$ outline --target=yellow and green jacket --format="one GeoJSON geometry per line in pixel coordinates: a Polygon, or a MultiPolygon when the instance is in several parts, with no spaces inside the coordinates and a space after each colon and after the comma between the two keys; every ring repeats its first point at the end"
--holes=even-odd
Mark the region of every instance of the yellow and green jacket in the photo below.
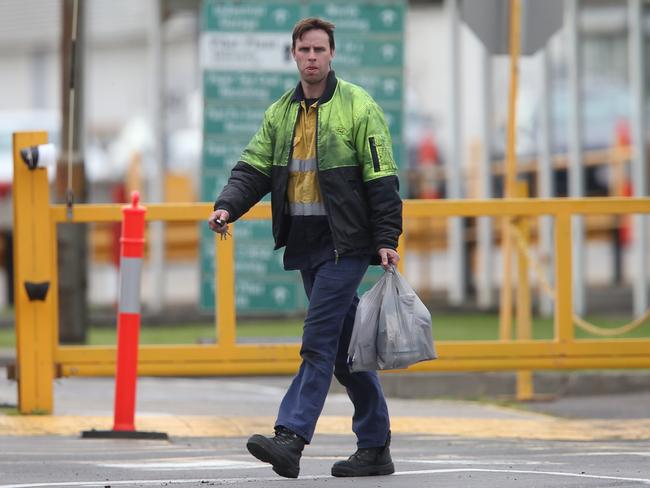
{"type": "MultiPolygon", "coordinates": [[[[392,143],[383,112],[367,92],[360,87],[340,79],[331,71],[328,76],[326,90],[318,101],[316,117],[315,151],[317,182],[334,243],[336,256],[364,252],[375,256],[379,248],[396,248],[402,229],[402,203],[400,199],[396,165],[392,153],[392,143]]],[[[266,110],[262,124],[245,149],[232,171],[228,182],[215,202],[215,207],[227,210],[233,223],[270,191],[272,203],[272,226],[276,250],[286,245],[291,216],[288,191],[294,191],[295,185],[289,190],[289,170],[296,142],[296,130],[301,103],[305,99],[300,82],[296,88],[288,91],[266,110]]]]}

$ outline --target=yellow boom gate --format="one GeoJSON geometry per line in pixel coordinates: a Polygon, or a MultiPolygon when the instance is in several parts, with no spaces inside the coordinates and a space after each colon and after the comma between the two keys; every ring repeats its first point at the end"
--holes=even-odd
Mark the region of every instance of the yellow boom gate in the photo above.
{"type": "MultiPolygon", "coordinates": [[[[116,353],[115,346],[75,346],[58,344],[57,275],[57,223],[117,222],[122,218],[120,205],[75,205],[72,218],[68,219],[66,206],[50,204],[46,169],[30,170],[21,160],[18,149],[47,142],[47,133],[19,133],[14,136],[15,293],[16,301],[17,366],[19,409],[22,413],[51,412],[53,404],[52,384],[54,377],[114,375],[116,353]],[[49,284],[49,292],[41,299],[29,298],[25,284],[49,284]]],[[[650,368],[650,339],[575,339],[572,312],[571,218],[575,215],[650,213],[650,200],[637,198],[591,198],[587,199],[437,200],[405,201],[404,219],[489,216],[522,221],[549,214],[554,220],[555,258],[555,316],[554,337],[549,340],[520,340],[442,341],[437,344],[439,360],[416,364],[409,371],[466,371],[607,368],[650,368]]],[[[216,345],[140,345],[138,374],[146,376],[188,376],[290,374],[296,371],[300,362],[298,344],[237,344],[236,337],[234,251],[236,231],[232,240],[215,240],[216,270],[216,345]]],[[[211,203],[190,204],[147,204],[146,220],[204,222],[212,209],[211,203]]],[[[271,213],[269,204],[258,204],[243,219],[270,219],[271,213]]],[[[403,256],[408,243],[403,238],[400,245],[403,256]]]]}

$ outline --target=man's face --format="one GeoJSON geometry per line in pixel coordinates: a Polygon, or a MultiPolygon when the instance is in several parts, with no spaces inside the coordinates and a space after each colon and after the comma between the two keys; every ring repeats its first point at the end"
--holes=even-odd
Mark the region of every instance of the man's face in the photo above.
{"type": "Polygon", "coordinates": [[[296,39],[295,45],[292,54],[303,81],[310,84],[317,84],[327,77],[327,75],[330,70],[330,64],[334,56],[334,51],[330,49],[328,34],[323,30],[317,29],[313,29],[304,33],[301,39],[296,39]]]}

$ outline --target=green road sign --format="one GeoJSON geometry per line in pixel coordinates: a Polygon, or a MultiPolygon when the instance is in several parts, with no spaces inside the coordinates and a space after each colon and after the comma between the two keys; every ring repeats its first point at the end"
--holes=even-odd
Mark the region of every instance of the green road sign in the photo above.
{"type": "Polygon", "coordinates": [[[360,39],[357,37],[347,37],[341,36],[336,38],[337,44],[333,65],[338,69],[349,69],[363,66],[367,68],[385,68],[391,66],[397,67],[400,71],[403,64],[403,43],[401,38],[391,39],[360,39]]]}
{"type": "Polygon", "coordinates": [[[404,19],[404,6],[402,1],[345,1],[318,2],[310,8],[310,15],[323,18],[336,24],[337,44],[339,34],[349,34],[367,36],[381,34],[393,34],[402,35],[404,19]]]}
{"type": "Polygon", "coordinates": [[[280,97],[284,92],[295,87],[297,83],[297,79],[294,73],[259,72],[255,73],[235,73],[216,71],[206,71],[203,76],[204,84],[204,97],[206,101],[217,101],[224,105],[245,106],[249,105],[262,107],[262,112],[270,102],[280,97]]]}
{"type": "MultiPolygon", "coordinates": [[[[395,157],[399,165],[404,155],[402,110],[403,88],[403,33],[406,1],[402,0],[283,0],[274,1],[254,0],[204,0],[201,41],[201,62],[203,70],[204,118],[204,134],[201,193],[202,201],[213,201],[226,183],[232,168],[249,140],[259,127],[265,110],[284,93],[297,85],[298,78],[291,52],[291,32],[298,19],[316,15],[336,24],[336,50],[333,66],[339,77],[364,87],[383,108],[392,136],[395,157]]],[[[273,251],[270,221],[243,221],[234,224],[236,285],[236,305],[239,314],[290,314],[305,309],[306,300],[298,273],[283,271],[282,258],[283,250],[273,251]]],[[[207,308],[214,308],[214,235],[203,225],[201,232],[201,305],[207,308]]],[[[368,289],[382,272],[378,267],[370,271],[362,283],[362,290],[368,289]]]]}
{"type": "Polygon", "coordinates": [[[292,1],[284,2],[278,1],[272,2],[258,1],[254,2],[248,1],[225,1],[213,0],[204,2],[202,27],[204,31],[239,32],[257,33],[262,32],[291,32],[294,25],[301,17],[301,7],[299,2],[292,1]]]}

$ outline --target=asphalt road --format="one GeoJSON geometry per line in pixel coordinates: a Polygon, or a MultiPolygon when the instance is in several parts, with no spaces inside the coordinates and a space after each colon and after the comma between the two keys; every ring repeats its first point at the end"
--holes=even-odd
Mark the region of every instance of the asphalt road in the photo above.
{"type": "Polygon", "coordinates": [[[473,440],[447,437],[395,435],[392,452],[397,472],[390,476],[348,479],[333,478],[329,474],[331,464],[349,451],[355,440],[350,436],[315,436],[313,444],[307,447],[301,463],[301,474],[297,480],[288,480],[275,475],[267,465],[257,462],[244,449],[245,438],[177,438],[169,442],[155,441],[95,440],[66,437],[34,437],[0,438],[0,488],[55,487],[179,487],[228,486],[252,488],[263,487],[402,487],[470,488],[551,487],[634,487],[650,485],[650,441],[568,442],[529,440],[473,440]]]}
{"type": "MultiPolygon", "coordinates": [[[[389,487],[484,488],[640,487],[650,485],[650,393],[641,393],[555,399],[510,408],[483,402],[388,398],[393,424],[392,453],[397,473],[383,477],[340,479],[330,477],[331,464],[352,454],[355,439],[350,433],[351,406],[345,394],[334,393],[329,396],[312,444],[306,447],[298,480],[281,479],[266,465],[251,457],[245,447],[246,438],[253,432],[270,433],[275,412],[290,379],[284,377],[252,378],[140,378],[136,424],[143,430],[164,430],[170,434],[170,441],[82,439],[78,433],[90,426],[110,427],[112,418],[113,382],[111,378],[67,378],[56,381],[54,416],[20,416],[0,414],[0,488],[74,487],[196,487],[225,485],[250,488],[284,486],[379,488],[389,487]]],[[[16,384],[0,378],[0,404],[16,405],[16,384]]]]}

